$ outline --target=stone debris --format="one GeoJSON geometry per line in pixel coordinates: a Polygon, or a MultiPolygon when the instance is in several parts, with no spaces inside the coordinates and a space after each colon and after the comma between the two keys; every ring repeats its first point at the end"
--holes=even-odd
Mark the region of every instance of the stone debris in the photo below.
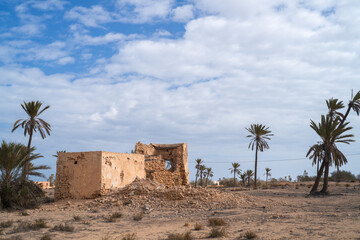
{"type": "Polygon", "coordinates": [[[135,181],[121,189],[115,190],[105,195],[95,199],[87,205],[91,208],[97,208],[101,207],[105,208],[109,208],[115,205],[122,205],[132,209],[142,209],[144,213],[148,213],[155,209],[172,210],[191,209],[195,211],[206,211],[220,209],[228,209],[242,207],[252,207],[256,206],[256,198],[240,193],[225,192],[217,189],[205,188],[193,188],[189,186],[177,186],[167,187],[160,183],[149,179],[136,179],[135,181]]]}

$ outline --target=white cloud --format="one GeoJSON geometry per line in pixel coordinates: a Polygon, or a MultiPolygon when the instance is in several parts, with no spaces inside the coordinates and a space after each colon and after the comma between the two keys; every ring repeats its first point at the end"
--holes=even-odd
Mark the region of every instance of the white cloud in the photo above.
{"type": "Polygon", "coordinates": [[[76,60],[72,57],[62,57],[64,58],[60,58],[58,61],[59,64],[62,65],[66,65],[72,63],[76,62],[74,61],[76,60]]]}
{"type": "Polygon", "coordinates": [[[182,22],[186,22],[193,18],[194,18],[193,7],[194,9],[193,5],[189,4],[188,5],[180,6],[174,9],[173,10],[173,15],[172,19],[175,21],[182,22]]]}
{"type": "Polygon", "coordinates": [[[138,23],[142,23],[158,19],[163,19],[167,18],[171,11],[172,6],[175,1],[173,0],[117,0],[117,6],[121,14],[126,17],[126,21],[138,23]]]}
{"type": "Polygon", "coordinates": [[[109,12],[105,10],[102,6],[97,5],[95,6],[90,7],[92,8],[80,7],[78,6],[73,8],[65,14],[65,18],[75,20],[77,20],[86,26],[93,27],[100,27],[101,25],[102,24],[114,21],[116,17],[114,14],[109,12]]]}
{"type": "Polygon", "coordinates": [[[107,35],[99,36],[92,36],[84,34],[85,35],[83,35],[76,32],[74,34],[74,39],[77,44],[90,45],[104,45],[112,42],[116,42],[129,40],[134,39],[139,37],[139,35],[135,34],[126,35],[119,33],[115,33],[111,32],[106,34],[107,35]]]}

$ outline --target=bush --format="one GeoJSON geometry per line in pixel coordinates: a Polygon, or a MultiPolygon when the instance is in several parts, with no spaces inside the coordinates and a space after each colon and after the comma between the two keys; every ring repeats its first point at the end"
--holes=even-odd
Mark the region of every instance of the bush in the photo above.
{"type": "Polygon", "coordinates": [[[248,239],[253,239],[257,237],[257,234],[252,231],[248,230],[244,235],[245,238],[248,239]]]}
{"type": "Polygon", "coordinates": [[[234,179],[232,178],[224,178],[220,180],[219,184],[226,187],[234,187],[241,186],[242,184],[239,180],[238,182],[238,179],[235,180],[235,184],[234,182],[234,179]]]}
{"type": "Polygon", "coordinates": [[[51,240],[52,239],[50,234],[49,233],[45,233],[40,239],[41,240],[51,240]]]}
{"type": "Polygon", "coordinates": [[[7,143],[3,141],[0,147],[0,179],[2,179],[0,186],[0,200],[3,208],[11,208],[15,209],[28,208],[34,208],[40,204],[39,199],[44,196],[42,189],[33,182],[26,180],[26,176],[34,175],[43,177],[45,176],[36,170],[49,169],[49,166],[33,166],[32,161],[38,158],[43,157],[38,154],[34,154],[35,147],[29,149],[25,146],[17,143],[7,143]]]}
{"type": "Polygon", "coordinates": [[[144,215],[142,212],[138,212],[140,213],[134,215],[133,218],[135,221],[141,221],[143,219],[144,215]]]}
{"type": "Polygon", "coordinates": [[[193,236],[192,236],[190,231],[188,231],[186,232],[181,234],[179,233],[169,234],[167,240],[192,240],[194,239],[193,236]]]}
{"type": "Polygon", "coordinates": [[[43,219],[38,219],[33,222],[34,223],[28,222],[22,222],[15,228],[13,230],[14,233],[27,231],[34,230],[39,230],[41,228],[46,228],[48,227],[46,223],[43,219]]]}
{"type": "Polygon", "coordinates": [[[225,227],[213,227],[210,232],[209,237],[209,238],[213,238],[222,237],[226,235],[226,231],[225,227]]]}
{"type": "Polygon", "coordinates": [[[198,231],[203,229],[203,225],[199,223],[196,223],[194,227],[194,230],[198,231]]]}
{"type": "Polygon", "coordinates": [[[334,181],[356,181],[356,178],[354,174],[353,174],[349,171],[339,170],[341,171],[336,171],[332,172],[330,178],[329,176],[329,180],[334,181]]]}
{"type": "Polygon", "coordinates": [[[0,228],[7,228],[11,226],[12,226],[13,222],[12,220],[8,220],[8,221],[1,222],[0,224],[0,228]]]}
{"type": "Polygon", "coordinates": [[[130,233],[126,234],[123,238],[122,236],[122,240],[136,240],[137,238],[136,237],[136,233],[130,233]]]}
{"type": "Polygon", "coordinates": [[[218,218],[209,218],[208,221],[210,226],[214,227],[215,226],[224,226],[226,225],[226,221],[224,219],[218,218]]]}
{"type": "Polygon", "coordinates": [[[66,223],[64,224],[55,225],[52,229],[54,231],[70,232],[74,232],[75,228],[72,226],[66,223]]]}

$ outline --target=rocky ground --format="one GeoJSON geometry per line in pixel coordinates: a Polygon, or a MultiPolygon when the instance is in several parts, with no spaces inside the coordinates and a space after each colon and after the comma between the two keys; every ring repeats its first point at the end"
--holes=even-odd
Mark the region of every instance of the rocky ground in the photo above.
{"type": "MultiPolygon", "coordinates": [[[[251,190],[246,188],[192,188],[186,187],[166,188],[160,184],[147,180],[139,180],[124,188],[97,199],[81,200],[65,200],[43,204],[37,209],[22,211],[0,211],[0,239],[131,239],[145,240],[150,239],[169,239],[169,234],[190,232],[194,239],[208,239],[213,228],[209,223],[209,219],[217,219],[226,226],[216,227],[226,235],[211,239],[248,239],[252,233],[259,239],[360,239],[360,183],[331,183],[330,190],[332,195],[312,197],[307,196],[311,184],[294,183],[270,186],[266,189],[251,190]]],[[[48,191],[50,197],[54,192],[48,191]]]]}

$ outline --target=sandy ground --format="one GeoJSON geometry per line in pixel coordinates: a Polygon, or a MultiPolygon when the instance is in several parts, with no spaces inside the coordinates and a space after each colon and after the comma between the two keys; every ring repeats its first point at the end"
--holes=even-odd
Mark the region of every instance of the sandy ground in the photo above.
{"type": "Polygon", "coordinates": [[[47,233],[54,239],[120,239],[128,233],[135,233],[138,240],[155,239],[166,239],[170,233],[182,233],[190,230],[195,239],[207,239],[211,228],[208,224],[208,218],[223,218],[227,224],[226,229],[227,233],[225,237],[211,239],[247,239],[243,236],[246,231],[252,231],[257,235],[257,239],[360,239],[360,183],[330,183],[331,196],[307,197],[311,183],[302,184],[292,183],[287,186],[279,186],[268,189],[251,190],[235,188],[217,189],[219,195],[226,197],[229,192],[234,196],[248,200],[240,206],[224,210],[220,205],[216,208],[204,209],[199,207],[193,208],[179,208],[173,209],[169,207],[158,208],[154,206],[147,210],[140,221],[134,220],[134,216],[143,211],[143,207],[134,208],[126,206],[122,203],[115,204],[109,207],[101,204],[96,207],[89,207],[95,200],[65,200],[41,205],[39,209],[27,210],[28,216],[23,216],[20,211],[9,212],[5,211],[0,212],[0,223],[10,220],[14,222],[11,227],[3,228],[0,239],[40,239],[47,233]],[[49,227],[38,230],[31,230],[14,233],[14,229],[20,224],[26,222],[32,223],[37,219],[43,219],[49,227]],[[75,228],[73,232],[53,231],[53,226],[65,223],[75,228]],[[110,223],[106,218],[116,212],[121,212],[123,216],[110,223]],[[202,224],[204,228],[198,231],[193,230],[196,223],[202,224]]]}

